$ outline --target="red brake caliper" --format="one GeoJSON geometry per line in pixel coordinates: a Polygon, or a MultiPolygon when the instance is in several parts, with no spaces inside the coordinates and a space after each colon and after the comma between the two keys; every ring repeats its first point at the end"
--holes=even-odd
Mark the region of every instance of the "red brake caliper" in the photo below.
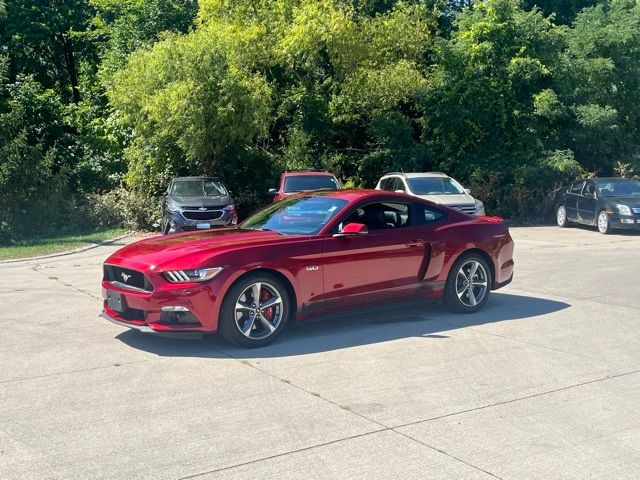
{"type": "MultiPolygon", "coordinates": [[[[268,319],[270,320],[273,318],[274,312],[274,307],[270,307],[266,309],[265,310],[263,316],[268,319]]],[[[260,294],[261,303],[263,303],[270,298],[270,295],[266,289],[264,289],[260,294]]]]}

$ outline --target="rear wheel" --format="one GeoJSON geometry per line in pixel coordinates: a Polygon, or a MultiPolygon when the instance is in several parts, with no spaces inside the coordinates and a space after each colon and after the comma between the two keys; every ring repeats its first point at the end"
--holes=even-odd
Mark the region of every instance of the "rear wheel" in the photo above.
{"type": "Polygon", "coordinates": [[[558,207],[557,212],[557,225],[560,227],[567,227],[568,225],[567,215],[565,207],[561,205],[561,206],[558,207]]]}
{"type": "Polygon", "coordinates": [[[491,271],[485,259],[479,255],[474,253],[465,254],[455,262],[450,272],[446,283],[444,301],[446,306],[453,311],[463,313],[472,313],[481,309],[488,300],[492,284],[491,271]]]}
{"type": "Polygon", "coordinates": [[[277,338],[286,326],[292,307],[289,293],[283,282],[274,276],[264,273],[248,274],[230,288],[225,296],[221,310],[218,331],[227,340],[244,347],[259,347],[269,344],[277,338]]]}
{"type": "Polygon", "coordinates": [[[597,227],[599,232],[603,234],[609,234],[612,230],[611,224],[607,213],[604,209],[598,214],[597,227]]]}

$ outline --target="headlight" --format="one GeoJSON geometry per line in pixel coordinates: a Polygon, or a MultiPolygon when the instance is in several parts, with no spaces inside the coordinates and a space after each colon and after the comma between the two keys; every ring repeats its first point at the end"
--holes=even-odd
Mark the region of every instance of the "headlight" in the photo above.
{"type": "Polygon", "coordinates": [[[166,206],[166,210],[173,213],[180,212],[182,211],[182,207],[175,205],[171,204],[167,204],[166,206]]]}
{"type": "Polygon", "coordinates": [[[626,205],[622,205],[618,204],[616,206],[618,210],[621,215],[632,215],[632,213],[630,207],[626,205]]]}
{"type": "Polygon", "coordinates": [[[215,277],[223,268],[221,267],[216,267],[212,268],[207,268],[184,270],[175,270],[162,272],[165,279],[172,283],[201,282],[209,280],[215,277]]]}
{"type": "Polygon", "coordinates": [[[475,201],[476,215],[485,215],[484,205],[482,201],[478,200],[475,201]]]}
{"type": "Polygon", "coordinates": [[[235,210],[235,204],[232,203],[224,207],[223,210],[229,211],[234,210],[235,210]]]}

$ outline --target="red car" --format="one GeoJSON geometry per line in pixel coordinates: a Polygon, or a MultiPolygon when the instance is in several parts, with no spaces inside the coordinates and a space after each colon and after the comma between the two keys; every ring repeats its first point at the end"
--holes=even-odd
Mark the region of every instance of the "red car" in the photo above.
{"type": "Polygon", "coordinates": [[[458,312],[469,313],[479,310],[488,301],[490,292],[510,283],[513,271],[513,243],[506,224],[496,217],[476,217],[408,195],[381,191],[341,190],[296,195],[269,206],[250,217],[238,227],[149,238],[124,247],[105,260],[103,281],[104,317],[120,325],[144,331],[184,331],[219,332],[224,338],[244,346],[261,346],[273,341],[290,321],[300,322],[319,312],[351,306],[409,297],[442,298],[449,307],[458,312]]]}
{"type": "Polygon", "coordinates": [[[281,174],[280,182],[278,188],[269,189],[269,194],[273,195],[273,203],[290,196],[303,192],[318,190],[340,190],[340,185],[335,177],[331,172],[316,170],[308,170],[304,171],[286,172],[281,174]]]}

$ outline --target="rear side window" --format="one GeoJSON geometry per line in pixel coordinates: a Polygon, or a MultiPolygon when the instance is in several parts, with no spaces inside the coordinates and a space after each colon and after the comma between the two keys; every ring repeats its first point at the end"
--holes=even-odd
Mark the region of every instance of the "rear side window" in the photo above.
{"type": "Polygon", "coordinates": [[[289,193],[300,192],[324,189],[338,190],[339,186],[335,178],[330,175],[312,175],[308,176],[292,176],[286,177],[284,185],[284,192],[289,193]]]}
{"type": "Polygon", "coordinates": [[[381,189],[387,191],[393,191],[393,187],[395,179],[394,177],[389,177],[391,178],[386,178],[381,181],[381,189]]]}
{"type": "Polygon", "coordinates": [[[422,225],[432,223],[444,218],[444,212],[437,208],[422,204],[414,204],[413,207],[415,222],[416,225],[422,225]]]}
{"type": "Polygon", "coordinates": [[[583,186],[584,182],[577,182],[573,184],[572,184],[568,191],[568,193],[576,194],[580,194],[583,186]]]}

